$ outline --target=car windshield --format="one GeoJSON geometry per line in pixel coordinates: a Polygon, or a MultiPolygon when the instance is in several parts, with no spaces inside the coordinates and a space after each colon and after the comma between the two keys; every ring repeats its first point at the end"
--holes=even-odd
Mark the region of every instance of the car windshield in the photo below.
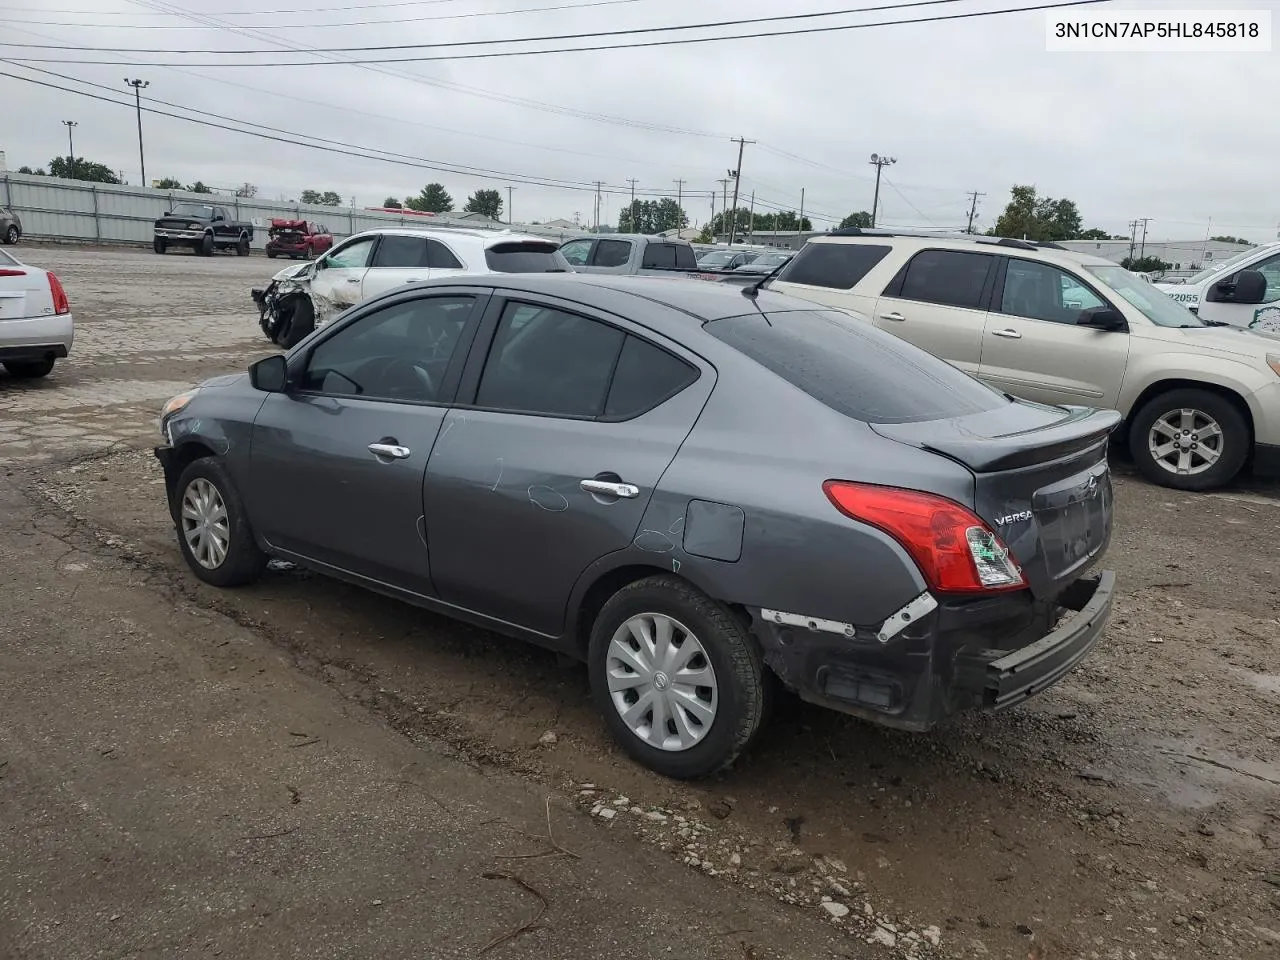
{"type": "Polygon", "coordinates": [[[722,266],[730,262],[738,255],[738,251],[713,251],[702,256],[697,261],[699,266],[710,267],[715,267],[722,266]]]}
{"type": "Polygon", "coordinates": [[[751,266],[774,268],[784,263],[791,258],[792,254],[788,253],[766,253],[759,256],[752,262],[751,266]]]}
{"type": "Polygon", "coordinates": [[[1223,261],[1218,262],[1211,266],[1205,268],[1186,280],[1187,284],[1199,284],[1237,264],[1258,252],[1256,247],[1252,247],[1223,261]]]}
{"type": "Polygon", "coordinates": [[[1208,325],[1188,309],[1172,299],[1156,287],[1122,267],[1085,264],[1084,269],[1138,310],[1154,324],[1164,327],[1199,327],[1208,325]]]}
{"type": "Polygon", "coordinates": [[[172,215],[207,219],[211,219],[213,215],[213,207],[210,205],[205,205],[193,203],[178,203],[172,209],[172,215]]]}

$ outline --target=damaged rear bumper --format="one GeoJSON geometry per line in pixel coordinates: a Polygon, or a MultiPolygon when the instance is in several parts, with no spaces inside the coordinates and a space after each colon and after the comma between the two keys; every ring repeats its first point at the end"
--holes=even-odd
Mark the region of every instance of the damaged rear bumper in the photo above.
{"type": "Polygon", "coordinates": [[[1036,602],[1026,591],[970,600],[944,600],[882,642],[883,629],[863,629],[850,625],[838,632],[830,621],[777,623],[773,613],[754,610],[755,630],[768,663],[783,683],[806,700],[886,726],[917,731],[926,731],[953,714],[966,709],[1003,710],[1041,692],[1076,668],[1096,645],[1110,617],[1115,589],[1115,573],[1107,571],[1077,581],[1053,603],[1036,602]]]}

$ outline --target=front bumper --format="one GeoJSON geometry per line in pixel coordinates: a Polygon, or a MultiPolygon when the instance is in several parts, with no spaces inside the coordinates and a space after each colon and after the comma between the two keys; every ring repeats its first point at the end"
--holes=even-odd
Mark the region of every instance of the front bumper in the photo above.
{"type": "Polygon", "coordinates": [[[855,630],[853,637],[767,622],[755,610],[755,630],[768,662],[783,683],[806,700],[886,726],[924,732],[963,709],[1003,710],[1041,692],[1077,667],[1095,646],[1110,618],[1115,588],[1115,573],[1104,571],[1095,576],[1077,581],[1054,603],[1036,602],[1025,592],[966,601],[946,601],[886,643],[879,642],[874,631],[855,630]],[[1059,623],[1065,609],[1072,614],[1059,623]]]}
{"type": "Polygon", "coordinates": [[[206,231],[200,230],[182,230],[163,228],[155,228],[154,235],[156,239],[177,240],[183,240],[187,241],[201,239],[204,235],[206,231]]]}

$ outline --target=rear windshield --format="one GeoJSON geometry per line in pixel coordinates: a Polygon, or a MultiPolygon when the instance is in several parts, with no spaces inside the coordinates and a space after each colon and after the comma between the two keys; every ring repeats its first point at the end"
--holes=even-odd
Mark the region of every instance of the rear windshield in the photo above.
{"type": "Polygon", "coordinates": [[[566,272],[570,270],[568,262],[554,243],[524,242],[498,243],[486,249],[485,256],[488,268],[494,272],[511,273],[566,272]]]}
{"type": "Polygon", "coordinates": [[[815,310],[746,315],[706,323],[704,330],[840,414],[868,423],[899,423],[951,418],[995,409],[1011,402],[1003,395],[947,363],[895,337],[882,332],[850,316],[835,311],[815,310]]]}
{"type": "Polygon", "coordinates": [[[777,276],[777,281],[846,290],[851,289],[890,252],[890,246],[847,243],[807,243],[777,276]]]}

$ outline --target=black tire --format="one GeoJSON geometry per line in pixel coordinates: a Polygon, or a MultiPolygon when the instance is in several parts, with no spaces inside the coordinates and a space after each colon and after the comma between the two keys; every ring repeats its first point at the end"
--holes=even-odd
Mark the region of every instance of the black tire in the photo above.
{"type": "Polygon", "coordinates": [[[702,593],[686,581],[671,575],[658,575],[627,585],[607,601],[593,624],[588,655],[589,672],[593,696],[615,738],[633,759],[664,776],[680,779],[704,777],[730,766],[757,734],[768,710],[771,684],[757,644],[745,625],[727,607],[702,593]],[[646,742],[626,725],[614,703],[608,687],[608,650],[615,632],[633,616],[647,613],[665,615],[685,626],[700,641],[715,677],[717,700],[715,717],[701,739],[684,751],[665,751],[646,742]]]}
{"type": "Polygon", "coordinates": [[[1180,388],[1158,395],[1146,403],[1131,420],[1129,435],[1130,452],[1137,467],[1147,479],[1158,485],[1184,490],[1196,491],[1209,489],[1227,484],[1240,472],[1248,456],[1252,441],[1251,430],[1245,417],[1233,403],[1221,395],[1208,390],[1193,388],[1180,388]],[[1221,448],[1218,460],[1202,472],[1194,474],[1178,474],[1162,465],[1151,451],[1149,437],[1153,427],[1159,419],[1176,411],[1185,409],[1195,410],[1215,420],[1221,429],[1221,448]]]}
{"type": "Polygon", "coordinates": [[[249,255],[250,251],[250,242],[247,236],[241,235],[235,249],[237,256],[244,257],[249,255]]]}
{"type": "Polygon", "coordinates": [[[275,251],[268,248],[266,251],[266,256],[270,259],[275,259],[277,255],[275,251]]]}
{"type": "Polygon", "coordinates": [[[21,235],[20,231],[16,224],[11,224],[6,231],[4,237],[4,242],[10,246],[17,243],[21,235]]]}
{"type": "Polygon", "coordinates": [[[167,249],[167,239],[158,237],[153,239],[153,250],[156,254],[161,255],[165,254],[167,249]]]}
{"type": "Polygon", "coordinates": [[[55,362],[53,358],[36,361],[7,361],[3,364],[7,372],[15,379],[38,379],[46,376],[52,371],[55,362]]]}
{"type": "Polygon", "coordinates": [[[304,297],[294,308],[288,319],[284,321],[275,338],[276,342],[285,349],[290,349],[315,329],[314,309],[310,300],[304,297]]]}
{"type": "Polygon", "coordinates": [[[195,460],[183,470],[175,486],[173,513],[180,549],[188,565],[198,578],[212,585],[225,588],[245,585],[256,581],[265,570],[268,558],[257,545],[240,497],[230,476],[221,462],[212,456],[195,460]],[[216,489],[225,509],[228,540],[225,556],[216,566],[206,566],[197,560],[184,532],[182,513],[184,498],[188,489],[198,480],[206,481],[216,489]]]}
{"type": "Polygon", "coordinates": [[[207,232],[201,239],[198,249],[198,253],[203,256],[212,256],[215,251],[215,244],[213,235],[207,232]]]}

